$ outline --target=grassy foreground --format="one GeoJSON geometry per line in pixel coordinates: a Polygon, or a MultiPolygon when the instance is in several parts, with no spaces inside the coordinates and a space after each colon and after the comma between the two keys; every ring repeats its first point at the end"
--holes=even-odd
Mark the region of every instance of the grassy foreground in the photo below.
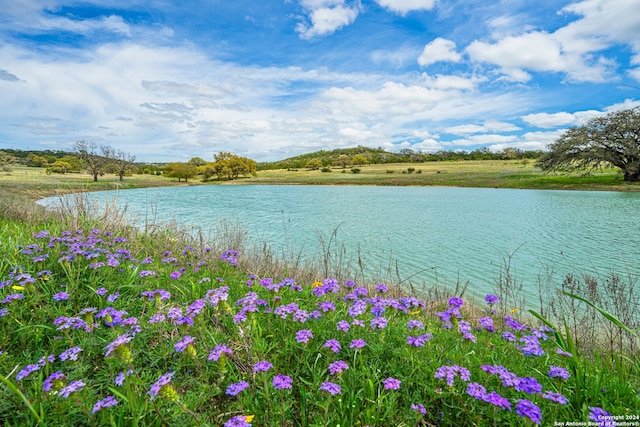
{"type": "Polygon", "coordinates": [[[543,324],[527,324],[516,310],[499,311],[501,295],[489,295],[476,311],[458,295],[441,301],[421,299],[380,283],[369,285],[320,276],[314,281],[254,274],[245,254],[215,244],[199,244],[165,230],[151,235],[124,228],[62,218],[44,223],[0,219],[0,391],[0,423],[7,426],[37,425],[278,426],[490,426],[554,425],[575,422],[639,422],[640,363],[635,358],[591,348],[588,358],[569,335],[543,324]]]}

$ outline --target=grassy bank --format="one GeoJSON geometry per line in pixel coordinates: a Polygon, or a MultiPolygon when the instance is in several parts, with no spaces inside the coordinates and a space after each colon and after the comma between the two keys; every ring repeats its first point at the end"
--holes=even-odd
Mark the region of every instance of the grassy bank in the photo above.
{"type": "MultiPolygon", "coordinates": [[[[559,293],[555,306],[539,308],[549,325],[524,314],[512,302],[517,300],[517,286],[507,274],[491,296],[472,304],[461,294],[444,297],[405,294],[391,284],[352,282],[344,273],[293,265],[245,246],[241,230],[228,230],[211,241],[176,230],[162,229],[143,234],[126,226],[115,213],[101,222],[86,216],[51,215],[24,220],[0,218],[0,391],[0,422],[5,425],[312,426],[391,426],[552,425],[556,422],[604,421],[609,415],[632,422],[638,419],[640,403],[640,365],[637,361],[637,336],[616,319],[612,321],[580,301],[559,293]]],[[[609,298],[589,297],[610,311],[623,304],[637,305],[633,283],[611,281],[608,288],[620,291],[609,298]]],[[[574,278],[558,287],[584,295],[598,286],[574,278]]],[[[637,322],[637,312],[628,310],[630,322],[637,322]]]]}
{"type": "Polygon", "coordinates": [[[328,172],[308,169],[260,171],[257,177],[237,182],[242,183],[291,184],[347,185],[385,185],[446,186],[537,189],[592,190],[627,191],[640,191],[640,184],[624,182],[621,175],[614,169],[606,169],[589,176],[546,174],[535,168],[532,161],[499,161],[488,160],[482,161],[430,162],[423,163],[405,164],[367,165],[344,168],[333,168],[328,172]],[[357,174],[352,172],[353,168],[360,170],[357,174]]]}

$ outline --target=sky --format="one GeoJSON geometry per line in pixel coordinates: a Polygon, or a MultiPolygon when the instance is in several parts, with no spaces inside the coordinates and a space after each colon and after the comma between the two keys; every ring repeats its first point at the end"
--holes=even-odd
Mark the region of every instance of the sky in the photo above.
{"type": "Polygon", "coordinates": [[[0,148],[70,151],[79,139],[121,150],[145,162],[187,161],[196,156],[212,162],[214,153],[229,152],[261,162],[274,161],[314,151],[361,146],[429,153],[441,150],[500,150],[510,147],[526,150],[544,149],[567,129],[602,114],[640,105],[640,0],[500,0],[152,0],[65,1],[61,0],[0,0],[0,148]]]}

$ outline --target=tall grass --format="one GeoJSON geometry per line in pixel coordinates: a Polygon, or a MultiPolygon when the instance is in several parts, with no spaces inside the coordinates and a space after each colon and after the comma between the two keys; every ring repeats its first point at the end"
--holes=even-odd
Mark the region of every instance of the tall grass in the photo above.
{"type": "Polygon", "coordinates": [[[602,422],[607,414],[632,420],[638,415],[640,366],[637,362],[637,302],[628,283],[611,276],[606,293],[597,298],[585,291],[595,287],[592,282],[567,281],[560,287],[557,300],[537,314],[541,321],[513,309],[519,299],[517,281],[508,271],[497,278],[498,295],[488,296],[486,302],[465,300],[463,283],[445,297],[441,288],[418,287],[401,276],[390,261],[387,284],[362,281],[362,257],[348,258],[334,235],[323,241],[323,256],[308,264],[295,254],[275,254],[268,246],[252,247],[245,231],[223,222],[211,237],[169,224],[159,228],[149,222],[143,231],[128,225],[125,213],[108,207],[96,218],[94,208],[79,201],[35,222],[0,219],[0,379],[0,421],[6,425],[105,425],[406,426],[525,425],[592,420],[602,422]],[[585,317],[602,327],[595,340],[584,334],[585,317]],[[568,295],[581,292],[595,303],[595,307],[568,295]],[[611,308],[621,297],[632,305],[626,309],[611,308]]]}

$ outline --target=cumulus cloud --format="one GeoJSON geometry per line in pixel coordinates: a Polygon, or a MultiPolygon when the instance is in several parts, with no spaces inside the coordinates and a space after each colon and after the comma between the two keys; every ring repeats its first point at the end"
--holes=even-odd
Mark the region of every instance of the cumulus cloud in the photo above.
{"type": "Polygon", "coordinates": [[[527,83],[532,77],[530,72],[553,72],[566,74],[567,80],[579,82],[603,82],[610,78],[617,65],[615,59],[606,57],[604,51],[616,43],[628,44],[635,51],[640,51],[640,28],[637,24],[637,11],[640,7],[640,0],[587,0],[573,3],[560,11],[567,16],[579,15],[577,19],[553,32],[528,30],[520,34],[508,34],[491,41],[477,40],[468,45],[465,50],[473,61],[497,65],[507,81],[527,83]]]}
{"type": "Polygon", "coordinates": [[[375,0],[379,5],[393,12],[397,13],[401,15],[406,15],[409,11],[424,10],[430,10],[434,8],[436,0],[375,0]]]}
{"type": "Polygon", "coordinates": [[[418,58],[418,64],[423,67],[427,66],[440,61],[457,62],[461,61],[461,55],[456,50],[456,45],[453,41],[438,37],[426,45],[425,46],[422,53],[418,58]]]}
{"type": "Polygon", "coordinates": [[[353,23],[361,11],[361,3],[357,1],[351,5],[347,4],[344,0],[304,0],[300,3],[305,9],[307,15],[303,22],[297,23],[296,30],[302,39],[309,39],[329,35],[341,28],[353,23]]]}
{"type": "Polygon", "coordinates": [[[541,128],[552,128],[572,126],[579,126],[585,123],[592,118],[604,114],[603,112],[592,110],[587,110],[570,113],[566,112],[548,113],[539,113],[529,114],[522,117],[523,121],[533,126],[541,128]]]}

